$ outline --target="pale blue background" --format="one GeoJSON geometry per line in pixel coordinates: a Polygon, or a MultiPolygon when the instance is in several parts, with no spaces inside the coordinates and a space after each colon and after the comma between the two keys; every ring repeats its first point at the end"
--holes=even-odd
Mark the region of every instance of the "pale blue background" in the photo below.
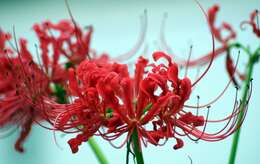
{"type": "MultiPolygon", "coordinates": [[[[209,32],[204,18],[200,10],[192,0],[173,1],[85,1],[74,0],[69,2],[76,20],[82,25],[86,25],[93,24],[95,29],[92,46],[100,52],[105,50],[112,55],[119,54],[130,48],[134,44],[139,32],[139,17],[143,10],[147,8],[149,17],[148,32],[145,43],[149,45],[149,56],[152,51],[158,48],[158,42],[161,19],[164,12],[168,12],[169,14],[166,31],[166,38],[177,54],[183,57],[187,57],[190,45],[194,45],[193,57],[208,52],[211,48],[211,41],[209,32]]],[[[83,144],[77,154],[71,154],[70,150],[66,142],[69,136],[58,140],[63,149],[62,151],[55,145],[52,133],[44,129],[35,126],[25,145],[26,150],[26,154],[19,154],[13,150],[13,144],[18,134],[17,132],[8,138],[0,140],[0,164],[15,164],[19,163],[26,164],[78,164],[97,163],[96,159],[87,144],[83,144]]],[[[0,0],[0,27],[9,31],[12,29],[12,25],[15,25],[18,37],[24,36],[28,39],[32,46],[37,40],[30,27],[36,22],[39,22],[46,19],[57,21],[64,18],[68,18],[68,14],[64,4],[63,0],[53,0],[37,1],[23,0],[19,1],[11,0],[0,0]]],[[[147,164],[168,163],[189,164],[188,154],[193,159],[193,163],[198,164],[223,164],[227,163],[231,144],[231,137],[223,141],[214,143],[209,143],[201,141],[197,144],[187,140],[183,149],[176,151],[172,149],[175,141],[171,140],[163,147],[155,147],[151,145],[144,149],[144,156],[147,164]]],[[[248,114],[243,127],[237,160],[237,164],[259,164],[259,138],[260,134],[259,117],[260,77],[258,72],[260,68],[260,63],[254,68],[254,86],[253,93],[248,114]]],[[[260,3],[255,0],[241,0],[231,1],[223,0],[219,1],[215,0],[209,1],[204,0],[200,2],[206,9],[214,3],[219,3],[221,6],[221,10],[217,20],[225,20],[231,22],[239,33],[239,40],[246,44],[256,47],[259,43],[256,38],[251,33],[250,28],[242,33],[239,29],[239,23],[243,20],[247,20],[251,11],[260,7],[260,3]]],[[[224,87],[228,80],[224,67],[224,57],[220,57],[214,64],[207,76],[201,81],[191,97],[190,103],[196,102],[196,95],[199,94],[202,102],[206,102],[214,98],[224,87]]],[[[223,98],[214,105],[210,114],[210,118],[220,118],[232,110],[233,100],[235,89],[231,86],[223,98]]],[[[107,142],[102,140],[98,140],[109,160],[113,164],[118,164],[125,163],[125,148],[121,149],[114,149],[107,142]]],[[[245,61],[241,53],[240,68],[245,67],[245,61]]],[[[189,72],[193,80],[194,71],[189,72]]],[[[213,125],[210,129],[216,129],[213,125]]],[[[235,57],[238,52],[234,52],[235,57]]]]}

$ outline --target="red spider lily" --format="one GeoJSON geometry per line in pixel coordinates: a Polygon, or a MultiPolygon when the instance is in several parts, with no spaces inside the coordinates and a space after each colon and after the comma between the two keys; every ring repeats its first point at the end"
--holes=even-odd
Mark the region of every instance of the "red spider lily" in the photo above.
{"type": "Polygon", "coordinates": [[[45,72],[49,73],[51,67],[51,76],[52,80],[56,82],[61,83],[67,80],[66,72],[63,68],[59,62],[62,57],[64,57],[68,60],[65,61],[68,67],[74,66],[75,67],[81,62],[86,59],[93,60],[102,60],[123,61],[127,60],[133,56],[140,48],[144,40],[147,28],[147,15],[145,10],[144,16],[141,17],[141,30],[140,35],[134,47],[127,52],[120,54],[115,58],[111,58],[109,59],[107,54],[102,54],[98,57],[95,50],[90,48],[91,39],[93,31],[93,26],[88,26],[85,31],[79,27],[72,16],[72,20],[62,20],[55,24],[49,21],[46,21],[40,24],[34,24],[33,28],[37,35],[40,42],[41,55],[43,63],[45,70],[45,72]],[[52,59],[49,57],[52,56],[52,59]]]}
{"type": "Polygon", "coordinates": [[[15,144],[15,149],[20,152],[24,152],[23,146],[23,142],[25,141],[31,130],[31,127],[34,121],[43,120],[43,113],[35,108],[41,103],[41,97],[50,93],[49,88],[49,81],[47,77],[40,67],[33,61],[31,53],[29,52],[27,48],[25,39],[20,39],[19,46],[20,44],[20,50],[16,49],[12,50],[5,45],[6,41],[10,40],[11,36],[12,35],[1,32],[0,35],[0,73],[0,116],[1,114],[0,122],[0,128],[4,128],[9,127],[16,126],[21,129],[20,135],[15,144]]]}
{"type": "MultiPolygon", "coordinates": [[[[74,20],[70,21],[62,21],[56,24],[47,21],[42,24],[36,24],[33,28],[39,38],[41,54],[44,68],[34,63],[25,39],[19,41],[20,49],[13,50],[6,48],[5,43],[11,36],[0,31],[0,103],[0,128],[15,125],[22,128],[20,136],[17,140],[15,146],[16,150],[23,152],[22,144],[29,134],[32,124],[35,122],[42,126],[38,121],[46,120],[54,126],[51,130],[58,130],[68,133],[77,133],[76,137],[68,141],[73,153],[77,152],[80,145],[94,135],[99,135],[110,142],[127,133],[126,139],[120,147],[127,142],[135,131],[140,142],[146,146],[148,142],[155,145],[162,145],[162,140],[166,141],[170,138],[174,138],[177,142],[173,149],[178,149],[185,145],[181,137],[186,136],[194,140],[218,141],[228,137],[242,124],[236,120],[240,112],[238,102],[235,103],[232,113],[224,119],[218,120],[209,120],[208,116],[196,115],[187,109],[192,108],[198,109],[213,104],[215,100],[205,105],[197,105],[193,106],[185,104],[191,95],[192,89],[205,75],[209,69],[215,56],[228,50],[228,41],[234,38],[235,34],[230,25],[224,22],[218,29],[214,26],[215,17],[218,7],[213,7],[209,12],[209,25],[213,34],[223,46],[215,52],[213,40],[213,53],[203,57],[203,63],[210,63],[205,72],[192,84],[188,77],[180,78],[178,73],[179,69],[177,63],[173,62],[170,56],[162,52],[153,53],[154,62],[150,62],[141,56],[137,61],[134,76],[130,76],[127,64],[111,63],[116,59],[120,60],[127,59],[138,49],[145,35],[141,35],[141,41],[130,52],[111,60],[106,54],[97,58],[90,48],[90,41],[93,30],[91,26],[86,33],[78,27],[74,20]],[[67,96],[71,96],[76,99],[67,104],[59,104],[50,91],[50,84],[61,84],[63,89],[69,80],[69,92],[67,96]],[[218,132],[211,134],[205,132],[207,123],[213,122],[226,122],[225,126],[218,132]],[[62,56],[67,58],[66,64],[73,64],[73,68],[68,69],[59,62],[62,56]],[[220,33],[224,30],[230,31],[230,35],[226,38],[220,33]],[[166,59],[168,64],[157,64],[158,59],[166,59]],[[13,55],[14,51],[18,56],[13,55]],[[191,136],[197,137],[195,140],[191,136]]],[[[227,58],[227,69],[232,81],[237,69],[228,53],[227,58]]],[[[195,65],[202,61],[198,60],[195,65]]]]}
{"type": "MultiPolygon", "coordinates": [[[[49,51],[48,47],[51,46],[53,53],[53,63],[56,64],[59,59],[61,55],[67,58],[70,63],[74,64],[78,64],[85,59],[96,58],[96,54],[94,50],[90,48],[91,39],[93,32],[93,27],[89,26],[84,30],[78,26],[72,15],[71,16],[71,20],[64,20],[60,21],[56,24],[49,21],[46,21],[40,24],[34,24],[33,28],[37,35],[39,39],[42,52],[42,56],[44,65],[47,68],[50,61],[48,53],[49,51]]],[[[141,18],[141,24],[140,35],[135,45],[127,52],[120,54],[116,58],[112,59],[118,61],[127,60],[135,54],[140,48],[145,38],[147,27],[147,12],[144,10],[144,14],[141,18]]]]}
{"type": "Polygon", "coordinates": [[[81,29],[73,25],[69,20],[63,20],[54,25],[51,21],[46,21],[41,24],[34,24],[33,28],[37,35],[40,43],[41,55],[45,72],[51,75],[51,79],[56,83],[64,83],[67,79],[67,72],[63,65],[60,61],[62,56],[67,58],[66,63],[71,65],[79,63],[85,59],[89,54],[89,50],[91,35],[94,28],[90,27],[88,33],[83,33],[81,29]],[[52,56],[52,59],[49,57],[52,56]]]}
{"type": "Polygon", "coordinates": [[[65,87],[66,82],[68,79],[68,67],[76,67],[81,62],[86,59],[90,60],[94,60],[101,63],[110,60],[107,54],[103,54],[100,56],[96,56],[94,49],[90,49],[90,44],[91,38],[93,31],[93,27],[89,26],[86,31],[80,28],[75,22],[68,20],[62,20],[55,24],[49,21],[46,21],[40,24],[34,24],[33,28],[38,37],[40,44],[41,56],[45,72],[48,74],[50,81],[57,83],[65,87]],[[64,57],[67,59],[64,62],[64,57]]]}
{"type": "Polygon", "coordinates": [[[72,68],[70,71],[69,85],[72,93],[77,98],[70,104],[58,104],[54,102],[46,100],[49,115],[49,119],[53,122],[55,128],[64,132],[71,133],[79,133],[76,137],[68,141],[73,153],[78,152],[78,146],[85,142],[93,135],[99,135],[109,141],[115,140],[123,134],[127,132],[127,138],[120,147],[122,147],[136,129],[139,141],[145,145],[149,142],[155,145],[162,145],[161,140],[167,140],[170,138],[175,138],[177,142],[173,149],[181,148],[184,143],[180,137],[187,136],[194,140],[219,141],[229,136],[237,129],[241,122],[237,123],[236,116],[240,113],[237,101],[234,106],[234,109],[230,115],[221,120],[209,120],[207,114],[207,117],[195,115],[185,108],[202,108],[205,106],[189,106],[184,104],[190,97],[192,88],[206,73],[208,69],[192,84],[189,78],[185,77],[181,79],[178,74],[178,65],[172,61],[171,57],[162,52],[154,52],[153,57],[155,62],[160,59],[166,59],[169,64],[161,64],[151,63],[146,59],[141,56],[136,64],[135,74],[133,78],[130,77],[127,66],[123,64],[113,63],[107,63],[99,65],[92,61],[87,60],[81,63],[76,72],[72,68]],[[211,134],[205,132],[206,126],[208,122],[227,122],[223,129],[215,133],[211,134]],[[152,125],[152,129],[147,128],[148,124],[152,125]],[[204,126],[203,130],[198,129],[199,126],[204,126]],[[193,139],[190,135],[197,137],[197,139],[193,139]],[[180,129],[183,133],[179,132],[180,129]]]}
{"type": "Polygon", "coordinates": [[[258,15],[260,14],[260,11],[256,10],[252,12],[250,16],[250,20],[248,21],[244,21],[241,23],[241,27],[243,30],[243,25],[247,24],[252,26],[253,33],[259,38],[260,36],[260,28],[257,26],[260,26],[256,24],[255,19],[258,19],[258,15]]]}
{"type": "Polygon", "coordinates": [[[62,55],[66,57],[68,61],[75,64],[79,63],[88,57],[90,52],[90,44],[91,36],[93,31],[93,27],[89,26],[87,32],[83,32],[83,30],[76,26],[69,20],[63,20],[54,25],[51,21],[46,21],[41,24],[34,24],[33,28],[37,35],[39,39],[42,52],[43,62],[45,67],[48,68],[50,60],[48,54],[49,51],[48,46],[52,45],[53,57],[53,64],[57,64],[59,59],[62,55]]]}
{"type": "MultiPolygon", "coordinates": [[[[216,58],[225,53],[226,53],[226,69],[229,76],[237,87],[238,83],[237,81],[233,75],[235,73],[241,80],[245,79],[244,75],[238,71],[233,63],[233,59],[231,58],[229,46],[230,41],[234,40],[236,37],[236,33],[230,24],[226,22],[222,22],[222,24],[218,27],[214,24],[216,24],[216,19],[217,13],[219,10],[219,5],[215,5],[210,8],[207,10],[208,24],[210,29],[217,41],[221,43],[221,46],[215,50],[215,53],[211,52],[196,59],[185,61],[187,60],[181,60],[177,62],[179,64],[185,66],[193,67],[196,66],[202,66],[210,62],[211,59],[214,54],[215,59],[216,58]],[[226,34],[228,35],[224,35],[224,32],[228,33],[226,34]]],[[[164,37],[163,32],[161,38],[164,47],[169,50],[168,51],[168,52],[172,52],[170,48],[167,44],[164,37]]]]}
{"type": "MultiPolygon", "coordinates": [[[[71,104],[61,105],[56,104],[52,102],[46,102],[51,104],[51,110],[47,112],[50,116],[49,119],[52,120],[55,127],[56,128],[65,132],[69,129],[75,128],[75,132],[82,131],[82,134],[79,134],[76,138],[69,141],[73,152],[77,152],[79,146],[81,142],[86,141],[90,137],[98,130],[100,126],[105,124],[112,125],[116,120],[116,112],[113,113],[114,117],[109,121],[105,120],[107,115],[106,111],[108,105],[113,104],[113,98],[106,97],[107,100],[111,101],[111,103],[101,100],[99,96],[109,96],[101,91],[99,91],[102,87],[103,83],[101,84],[105,78],[109,78],[106,74],[110,74],[111,78],[113,77],[113,72],[117,72],[120,76],[125,77],[129,77],[128,73],[126,69],[126,65],[100,63],[100,62],[86,60],[82,63],[80,65],[77,70],[77,74],[79,79],[82,83],[79,88],[77,81],[74,74],[74,70],[72,69],[69,70],[70,74],[70,87],[72,95],[80,97],[71,104]]],[[[109,86],[105,90],[112,90],[109,86]]],[[[106,79],[108,81],[111,79],[106,79]]]]}
{"type": "Polygon", "coordinates": [[[40,102],[40,96],[46,94],[48,87],[48,80],[41,71],[35,63],[21,56],[16,58],[2,57],[0,59],[0,64],[1,70],[4,70],[4,74],[1,74],[0,84],[0,88],[5,88],[1,90],[0,107],[0,113],[1,117],[0,122],[0,128],[11,126],[21,127],[21,131],[20,136],[17,140],[15,144],[15,149],[20,152],[24,151],[22,144],[27,137],[31,129],[34,120],[38,120],[42,119],[39,111],[35,110],[35,106],[40,102]]]}
{"type": "MultiPolygon", "coordinates": [[[[48,98],[53,97],[53,91],[49,89],[51,83],[62,85],[63,89],[67,79],[67,70],[58,63],[60,53],[59,49],[63,47],[62,41],[62,37],[66,39],[70,40],[72,36],[74,28],[69,29],[65,26],[70,22],[63,21],[57,25],[49,24],[52,28],[61,30],[62,36],[56,40],[52,35],[51,37],[45,36],[44,31],[42,31],[41,36],[39,36],[41,42],[40,49],[42,53],[42,58],[45,69],[33,62],[32,55],[27,47],[27,41],[21,38],[19,44],[20,48],[18,51],[18,46],[14,45],[10,42],[11,36],[10,34],[0,31],[0,64],[1,68],[0,83],[0,116],[1,114],[0,125],[1,128],[12,127],[16,126],[21,128],[21,133],[15,144],[15,149],[20,152],[24,151],[22,145],[29,134],[32,125],[34,121],[39,124],[46,115],[45,111],[38,110],[42,103],[43,96],[48,98]],[[49,60],[49,55],[48,46],[53,46],[53,61],[49,60]],[[12,49],[6,46],[7,40],[12,47],[12,49]],[[13,53],[16,52],[16,57],[13,53]],[[72,31],[71,34],[67,32],[72,31]]],[[[102,63],[108,60],[107,56],[104,55],[94,60],[98,63],[102,63]]],[[[80,47],[79,43],[73,43],[73,47],[81,48],[80,47]]],[[[38,34],[40,35],[40,30],[38,29],[38,34]]],[[[37,25],[34,26],[37,30],[37,25]]],[[[46,26],[49,26],[46,22],[46,26]]]]}

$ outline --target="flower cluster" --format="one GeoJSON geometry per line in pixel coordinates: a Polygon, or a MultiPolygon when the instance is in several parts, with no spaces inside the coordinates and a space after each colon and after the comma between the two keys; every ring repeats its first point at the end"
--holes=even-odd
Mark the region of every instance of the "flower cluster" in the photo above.
{"type": "Polygon", "coordinates": [[[21,132],[20,136],[17,140],[14,148],[18,151],[23,152],[22,144],[25,139],[30,132],[31,126],[35,119],[37,121],[43,119],[38,111],[34,110],[34,106],[40,102],[40,96],[48,94],[48,78],[36,63],[32,59],[31,55],[26,47],[26,41],[23,39],[20,40],[20,50],[15,49],[18,53],[17,57],[13,55],[14,51],[9,48],[5,48],[5,42],[10,39],[10,34],[5,34],[4,32],[0,32],[1,42],[1,46],[2,50],[0,54],[0,68],[1,72],[0,79],[0,113],[1,117],[0,122],[0,127],[11,126],[16,126],[21,127],[21,132]]]}
{"type": "MultiPolygon", "coordinates": [[[[145,147],[149,143],[156,145],[163,145],[168,139],[172,138],[176,140],[175,149],[182,148],[184,144],[183,137],[187,137],[192,140],[219,141],[229,136],[239,128],[244,119],[238,119],[242,112],[242,118],[246,116],[247,105],[251,95],[251,85],[247,99],[247,104],[242,104],[236,100],[232,112],[223,119],[215,120],[209,119],[210,106],[223,95],[226,89],[213,101],[205,105],[186,105],[189,99],[193,89],[208,72],[215,57],[223,52],[229,52],[229,41],[235,38],[236,34],[230,24],[223,22],[219,28],[215,26],[216,13],[220,7],[214,6],[208,10],[208,23],[213,36],[221,43],[221,47],[215,50],[215,46],[213,38],[213,49],[211,53],[197,60],[180,63],[176,62],[169,54],[161,51],[155,51],[152,56],[154,60],[150,61],[142,56],[138,58],[133,75],[129,71],[129,65],[120,63],[114,60],[128,58],[134,54],[139,47],[144,37],[143,33],[138,43],[130,52],[114,59],[106,55],[97,55],[90,45],[93,27],[89,26],[87,30],[83,30],[73,21],[64,20],[55,24],[48,21],[32,26],[39,40],[39,44],[36,48],[38,64],[33,60],[33,54],[27,49],[27,41],[21,38],[18,45],[14,31],[14,45],[11,41],[11,35],[0,30],[0,128],[16,126],[22,130],[15,144],[15,149],[20,152],[24,151],[22,144],[30,132],[31,126],[35,123],[49,129],[66,133],[77,133],[76,137],[67,141],[73,153],[77,152],[81,144],[88,141],[91,136],[100,136],[111,143],[120,137],[126,135],[125,139],[119,148],[130,142],[134,133],[136,133],[140,149],[142,143],[145,147]],[[185,64],[189,66],[205,64],[209,63],[206,69],[194,82],[187,76],[181,77],[179,71],[179,66],[185,64]],[[206,132],[207,123],[216,123],[225,124],[221,130],[213,133],[206,132]],[[208,108],[207,116],[199,115],[198,110],[208,108]],[[51,124],[51,129],[42,124],[43,120],[51,124]],[[225,29],[230,34],[225,37],[221,34],[225,29]]],[[[229,53],[227,53],[226,67],[232,82],[237,83],[233,75],[238,74],[242,80],[244,76],[238,72],[229,53]]],[[[259,32],[253,21],[258,12],[252,14],[250,22],[244,22],[252,25],[254,33],[258,36],[259,32]]]]}
{"type": "MultiPolygon", "coordinates": [[[[27,40],[23,38],[19,39],[19,45],[14,31],[14,43],[11,42],[12,34],[0,31],[0,117],[0,128],[6,128],[16,126],[21,129],[20,137],[16,140],[15,149],[20,152],[24,151],[22,144],[29,134],[32,124],[36,123],[44,127],[40,122],[45,121],[51,122],[52,116],[46,112],[44,101],[46,99],[59,103],[67,103],[68,96],[72,96],[72,91],[67,89],[67,82],[70,76],[69,68],[74,68],[78,67],[80,63],[87,59],[94,62],[99,65],[102,65],[113,59],[106,54],[97,55],[94,49],[90,49],[90,42],[94,27],[90,26],[85,30],[81,29],[74,21],[67,20],[63,20],[55,24],[49,21],[46,21],[40,24],[35,24],[33,28],[39,40],[39,45],[35,45],[36,50],[36,54],[31,53],[27,46],[27,40]],[[37,57],[38,65],[32,57],[37,57]]],[[[141,35],[137,43],[129,52],[119,55],[116,59],[121,60],[130,58],[139,48],[144,38],[146,27],[142,25],[141,35]]]]}

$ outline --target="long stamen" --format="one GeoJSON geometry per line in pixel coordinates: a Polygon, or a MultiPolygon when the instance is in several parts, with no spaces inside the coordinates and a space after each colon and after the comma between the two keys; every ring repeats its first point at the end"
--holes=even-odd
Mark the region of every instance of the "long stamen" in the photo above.
{"type": "Polygon", "coordinates": [[[190,105],[185,105],[183,106],[189,108],[193,108],[197,109],[200,108],[204,108],[215,103],[216,102],[222,97],[229,87],[232,82],[233,77],[235,76],[235,72],[236,72],[239,60],[240,55],[240,51],[238,51],[238,55],[235,66],[233,73],[231,76],[231,79],[230,77],[229,81],[222,92],[215,98],[213,100],[206,104],[198,106],[190,105]]]}
{"type": "Polygon", "coordinates": [[[31,82],[29,82],[26,74],[28,73],[25,71],[24,62],[23,62],[21,57],[22,57],[18,47],[17,39],[16,37],[15,26],[13,26],[13,32],[15,47],[16,51],[18,54],[18,58],[20,62],[22,69],[22,76],[26,77],[23,79],[25,79],[24,83],[30,93],[31,96],[32,94],[33,90],[32,92],[33,87],[29,86],[29,83],[31,82]]]}
{"type": "Polygon", "coordinates": [[[189,161],[190,159],[190,164],[193,164],[193,161],[190,155],[188,155],[189,161]]]}
{"type": "MultiPolygon", "coordinates": [[[[192,87],[196,85],[206,74],[210,68],[213,62],[215,55],[215,42],[214,35],[211,29],[212,44],[212,56],[207,68],[206,69],[201,75],[192,85],[192,87]]],[[[194,0],[197,4],[203,13],[208,23],[209,19],[208,21],[208,16],[207,14],[201,5],[197,0],[194,0]]]]}
{"type": "Polygon", "coordinates": [[[197,103],[196,116],[198,116],[199,112],[199,105],[200,97],[201,96],[197,95],[197,103]]]}
{"type": "Polygon", "coordinates": [[[206,130],[207,124],[209,119],[209,115],[210,105],[209,107],[208,105],[207,110],[208,108],[205,122],[204,128],[203,126],[203,130],[200,135],[197,139],[193,139],[189,134],[193,132],[192,131],[196,128],[194,127],[193,126],[191,130],[187,132],[185,130],[182,132],[186,133],[187,137],[192,140],[192,141],[197,142],[201,139],[204,134],[206,130]]]}

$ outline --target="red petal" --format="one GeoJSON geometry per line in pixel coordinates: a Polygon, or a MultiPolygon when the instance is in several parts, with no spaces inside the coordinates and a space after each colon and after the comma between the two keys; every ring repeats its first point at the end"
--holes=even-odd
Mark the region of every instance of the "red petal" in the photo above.
{"type": "Polygon", "coordinates": [[[142,120],[142,124],[146,124],[148,122],[154,117],[155,117],[155,116],[160,109],[166,106],[169,101],[173,96],[171,93],[167,93],[166,95],[159,98],[155,104],[153,104],[152,108],[149,110],[142,120]]]}
{"type": "Polygon", "coordinates": [[[136,67],[135,70],[134,80],[134,84],[135,96],[137,96],[139,91],[140,83],[143,78],[144,73],[145,69],[146,65],[147,67],[148,60],[144,59],[143,57],[139,57],[138,61],[135,67],[136,67]]]}
{"type": "Polygon", "coordinates": [[[176,150],[182,148],[184,144],[183,140],[182,140],[178,138],[176,138],[176,142],[177,142],[175,146],[173,148],[176,150]]]}
{"type": "Polygon", "coordinates": [[[164,58],[168,61],[169,67],[172,63],[172,61],[171,57],[163,52],[159,51],[155,52],[153,54],[153,59],[156,61],[160,59],[160,58],[164,58]]]}
{"type": "Polygon", "coordinates": [[[74,69],[73,68],[69,68],[69,86],[71,91],[73,95],[77,95],[79,96],[81,95],[78,87],[78,83],[76,78],[74,69]]]}

